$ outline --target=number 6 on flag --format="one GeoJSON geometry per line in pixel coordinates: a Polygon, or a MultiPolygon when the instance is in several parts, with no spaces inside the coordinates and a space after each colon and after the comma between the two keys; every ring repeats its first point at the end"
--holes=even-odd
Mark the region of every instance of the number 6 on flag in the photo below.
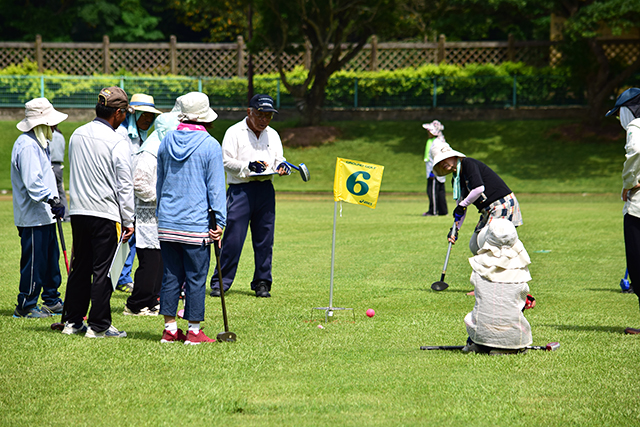
{"type": "Polygon", "coordinates": [[[350,203],[363,205],[375,209],[380,188],[384,166],[361,162],[347,159],[337,158],[334,182],[334,199],[336,202],[341,200],[350,203]]]}

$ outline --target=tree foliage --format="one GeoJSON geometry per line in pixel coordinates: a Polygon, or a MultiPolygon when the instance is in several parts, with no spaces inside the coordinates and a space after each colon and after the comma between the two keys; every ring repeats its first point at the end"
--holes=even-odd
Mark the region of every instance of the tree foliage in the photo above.
{"type": "Polygon", "coordinates": [[[586,86],[589,109],[587,121],[591,123],[600,122],[607,107],[605,103],[611,96],[615,96],[629,78],[640,70],[640,55],[631,63],[621,61],[618,57],[610,59],[604,50],[602,36],[609,32],[615,36],[623,35],[633,29],[638,29],[640,21],[640,0],[561,0],[555,4],[555,12],[566,18],[561,46],[563,62],[570,68],[572,77],[582,82],[586,86]]]}
{"type": "Polygon", "coordinates": [[[303,125],[317,124],[321,120],[327,82],[331,75],[340,69],[357,55],[373,34],[384,35],[393,25],[398,3],[394,0],[293,0],[284,2],[277,0],[262,0],[256,5],[262,19],[257,29],[257,36],[252,45],[254,49],[262,45],[270,48],[276,56],[276,62],[282,82],[297,100],[297,107],[302,116],[303,125]],[[302,83],[294,84],[287,79],[282,59],[284,52],[304,49],[307,42],[310,50],[309,67],[306,78],[302,83]]]}

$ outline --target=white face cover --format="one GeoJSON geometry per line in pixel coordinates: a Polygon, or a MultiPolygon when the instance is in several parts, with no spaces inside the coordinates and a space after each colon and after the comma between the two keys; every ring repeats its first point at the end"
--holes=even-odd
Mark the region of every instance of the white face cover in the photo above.
{"type": "Polygon", "coordinates": [[[620,108],[619,112],[620,122],[622,126],[625,130],[627,130],[629,123],[635,119],[635,117],[629,108],[628,108],[624,106],[620,108]]]}
{"type": "Polygon", "coordinates": [[[33,128],[34,133],[38,141],[42,147],[45,151],[53,137],[52,131],[50,126],[44,124],[40,124],[33,128]]]}

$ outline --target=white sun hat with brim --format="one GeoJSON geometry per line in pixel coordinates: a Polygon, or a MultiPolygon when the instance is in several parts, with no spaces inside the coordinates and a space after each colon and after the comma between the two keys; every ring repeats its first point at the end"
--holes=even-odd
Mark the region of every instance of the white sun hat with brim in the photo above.
{"type": "Polygon", "coordinates": [[[180,97],[180,113],[178,117],[180,121],[191,121],[205,123],[213,122],[218,116],[210,107],[209,98],[206,94],[199,92],[191,92],[180,97]]]}
{"type": "Polygon", "coordinates": [[[463,158],[466,157],[464,154],[452,149],[448,143],[444,142],[439,144],[433,144],[430,150],[430,156],[433,160],[434,166],[443,160],[452,157],[459,157],[463,158]]]}
{"type": "Polygon", "coordinates": [[[162,112],[155,108],[154,98],[152,96],[144,94],[134,94],[131,98],[129,105],[136,111],[145,112],[149,112],[155,114],[162,114],[162,112]]]}
{"type": "Polygon", "coordinates": [[[433,122],[423,124],[422,127],[427,130],[433,135],[436,136],[441,135],[443,130],[444,130],[444,126],[437,120],[431,121],[433,122]]]}
{"type": "Polygon", "coordinates": [[[512,222],[504,218],[494,218],[478,234],[478,244],[480,248],[477,255],[469,259],[472,269],[481,276],[490,281],[504,283],[515,283],[528,282],[531,278],[528,267],[531,262],[528,254],[522,243],[518,238],[516,229],[512,222]]]}
{"type": "Polygon", "coordinates": [[[27,132],[39,125],[53,126],[58,124],[67,119],[68,115],[55,110],[49,100],[45,98],[36,98],[25,103],[25,118],[15,126],[22,132],[27,132]]]}

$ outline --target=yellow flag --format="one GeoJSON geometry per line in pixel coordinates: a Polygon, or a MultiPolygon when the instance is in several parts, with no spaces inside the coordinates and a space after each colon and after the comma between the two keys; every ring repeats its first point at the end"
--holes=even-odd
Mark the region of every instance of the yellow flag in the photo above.
{"type": "Polygon", "coordinates": [[[334,182],[334,200],[337,201],[343,200],[349,203],[365,205],[373,209],[375,209],[380,188],[384,166],[376,165],[347,159],[337,158],[334,182]]]}

